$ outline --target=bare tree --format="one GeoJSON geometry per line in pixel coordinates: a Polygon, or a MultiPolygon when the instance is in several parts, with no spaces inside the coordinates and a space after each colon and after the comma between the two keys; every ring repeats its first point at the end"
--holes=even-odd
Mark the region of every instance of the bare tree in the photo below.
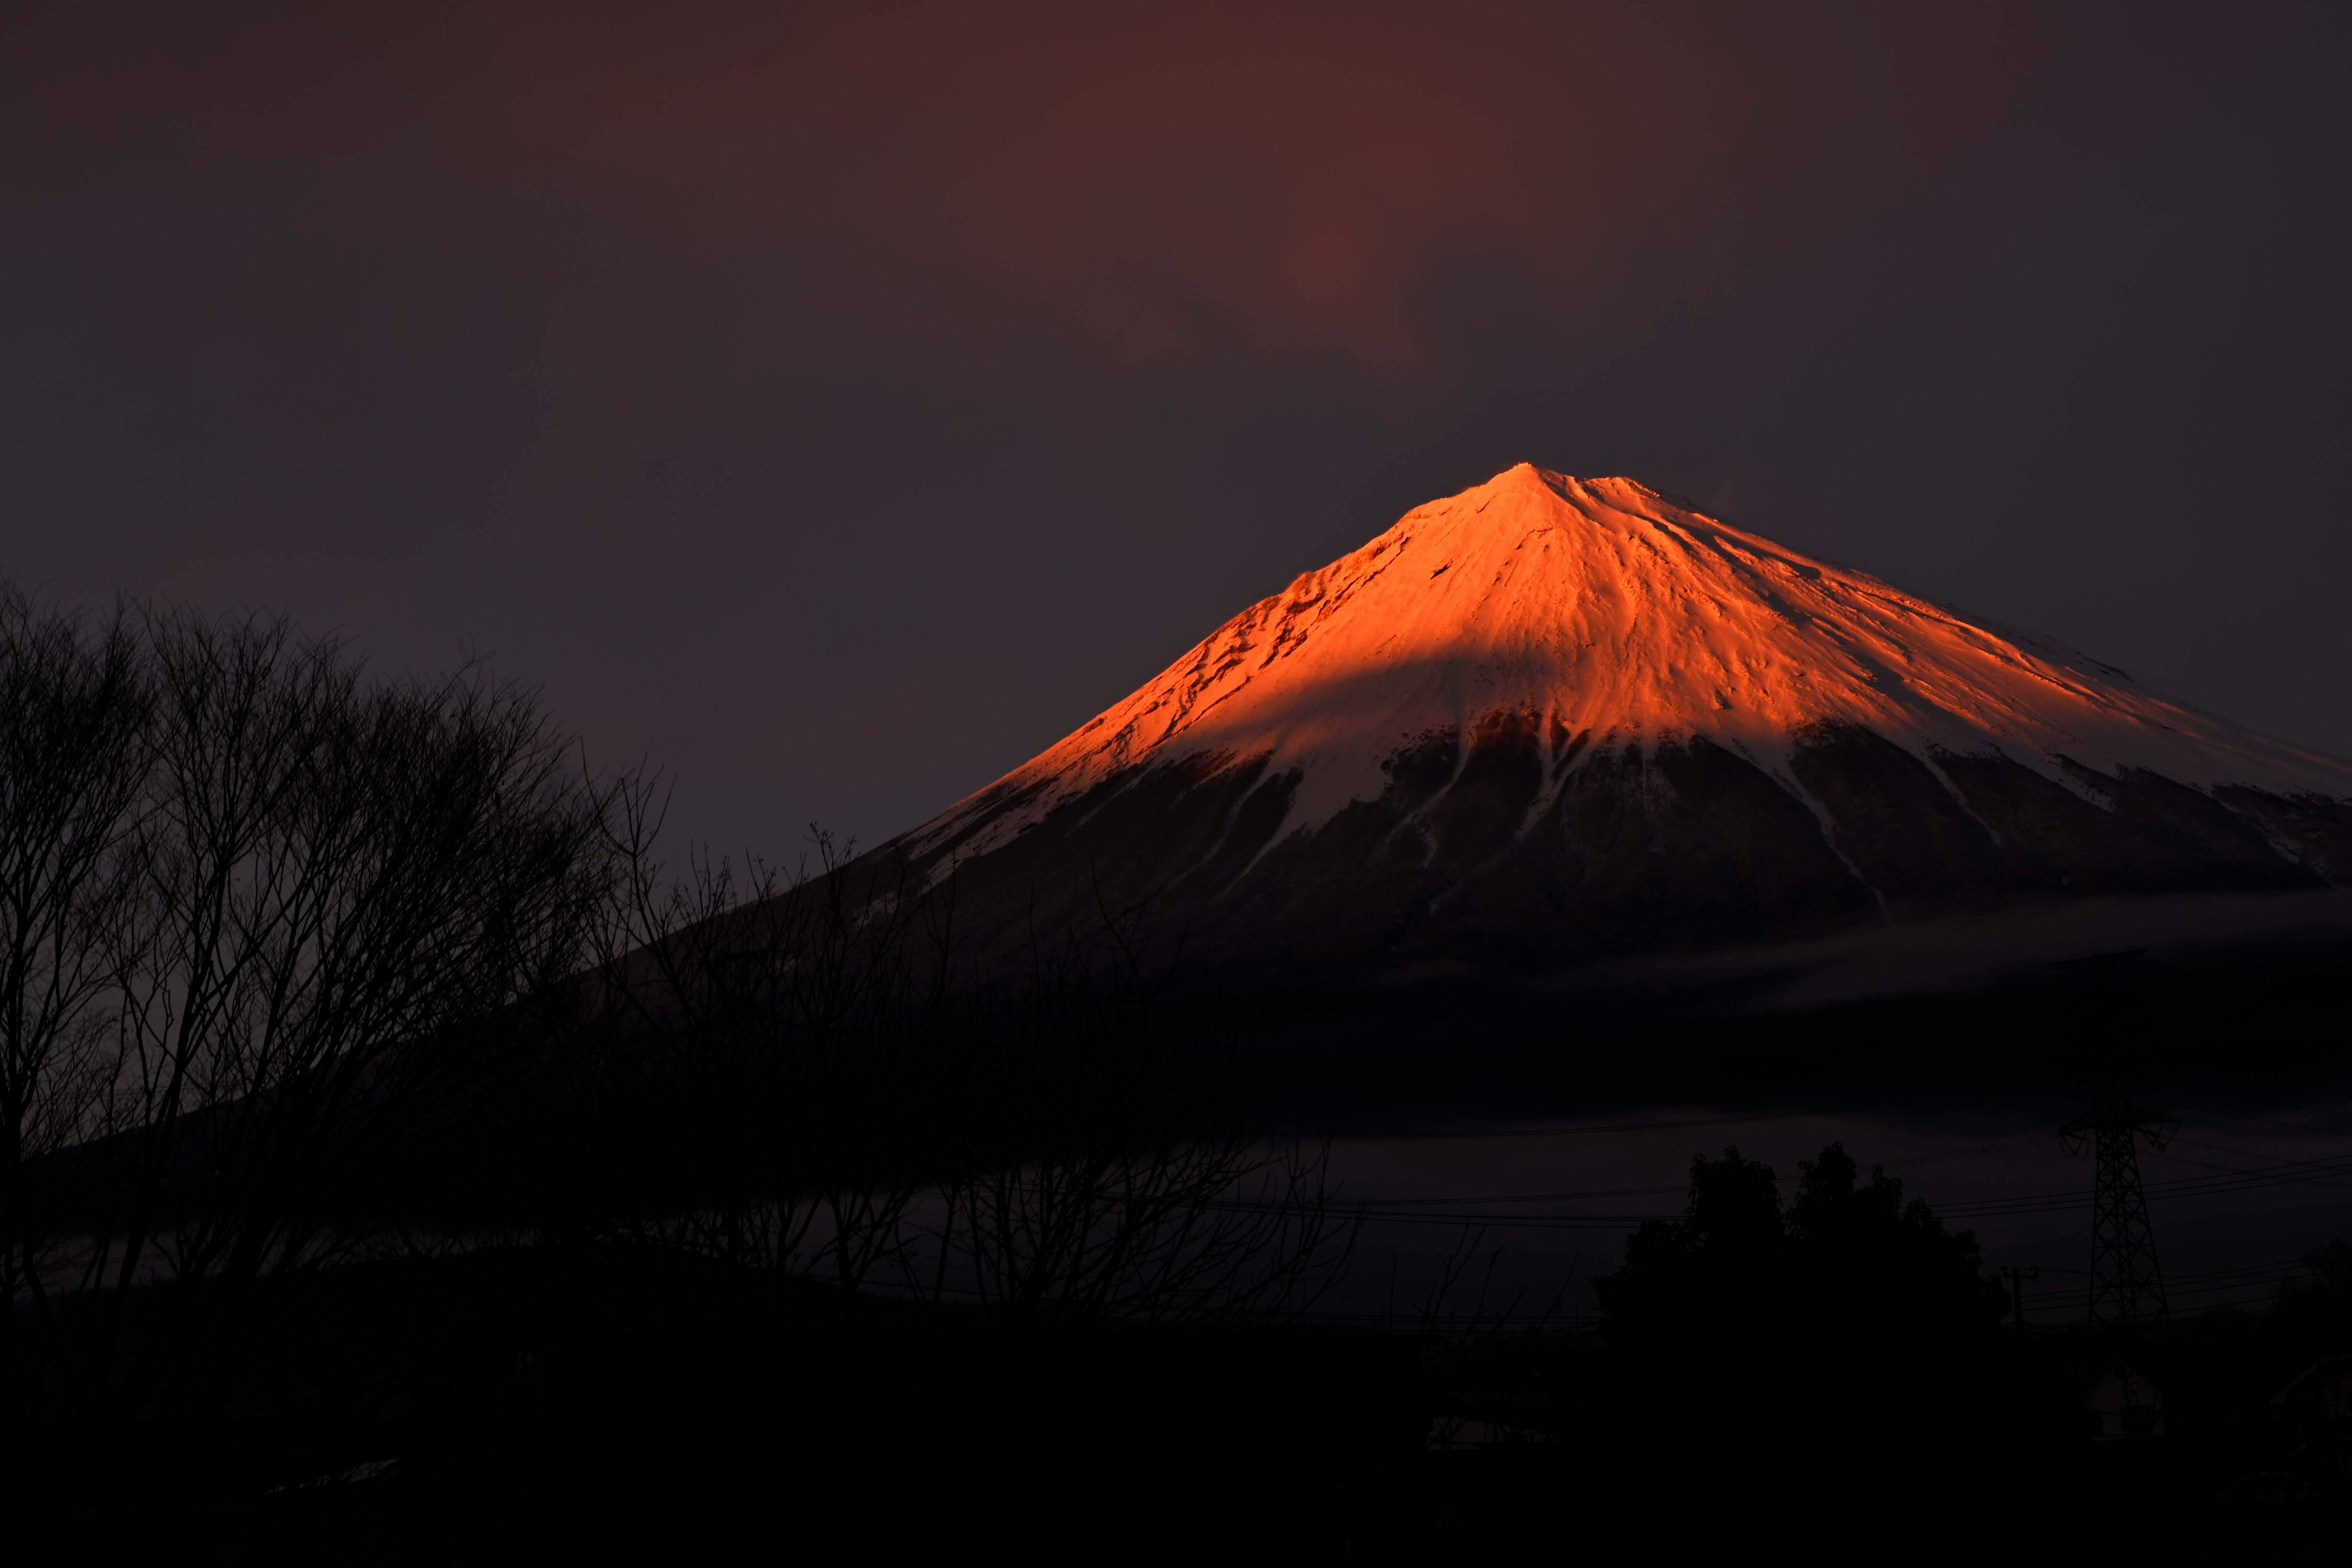
{"type": "Polygon", "coordinates": [[[789,1312],[794,1288],[812,1276],[829,1279],[847,1321],[869,1277],[899,1251],[905,1214],[928,1184],[945,1110],[940,1094],[952,1027],[948,902],[925,897],[899,863],[886,857],[862,862],[813,829],[813,858],[789,878],[754,858],[740,865],[696,851],[675,874],[656,855],[661,816],[651,790],[635,789],[617,800],[613,840],[623,889],[595,938],[597,960],[554,1037],[549,1069],[555,1090],[531,1098],[562,1106],[571,1147],[541,1164],[551,1209],[577,1239],[616,1246],[669,1271],[672,1304],[703,1299],[742,1326],[772,1327],[789,1312]]]}
{"type": "Polygon", "coordinates": [[[1,893],[16,973],[5,1108],[15,1113],[7,1172],[12,1394],[28,1412],[201,1414],[219,1408],[261,1337],[316,1271],[364,1248],[390,1217],[378,1201],[388,1171],[457,1106],[518,1002],[577,967],[590,915],[604,894],[604,788],[583,782],[567,743],[528,696],[468,671],[436,683],[372,681],[334,643],[301,641],[283,621],[128,614],[100,633],[7,603],[5,799],[40,803],[61,758],[88,776],[68,803],[9,815],[1,893]]]}
{"type": "Polygon", "coordinates": [[[1356,1233],[1330,1204],[1324,1152],[1296,1142],[1266,1141],[1249,1124],[1232,1038],[1160,1011],[1160,987],[1144,970],[1131,931],[1105,910],[1094,952],[1072,943],[1034,950],[1028,974],[994,986],[968,1032],[952,1173],[940,1190],[942,1214],[923,1247],[929,1275],[907,1283],[937,1303],[959,1295],[1013,1330],[1281,1321],[1303,1313],[1346,1264],[1356,1233]]]}
{"type": "Polygon", "coordinates": [[[89,634],[75,619],[40,613],[12,589],[0,589],[0,1283],[12,1308],[5,1321],[6,1393],[17,1415],[37,1415],[54,1379],[46,1356],[58,1337],[48,1286],[67,1270],[56,1195],[32,1178],[37,1163],[104,1129],[104,1110],[111,1092],[120,1005],[111,938],[139,882],[135,844],[143,816],[149,731],[155,706],[133,630],[123,616],[89,634]]]}
{"type": "Polygon", "coordinates": [[[1160,1016],[1132,942],[1106,915],[1103,942],[1037,952],[1024,974],[984,976],[957,971],[952,882],[927,888],[888,852],[857,858],[816,833],[811,859],[790,877],[697,853],[674,873],[655,857],[660,812],[642,792],[614,813],[625,887],[549,1066],[550,1087],[519,1098],[560,1112],[562,1152],[541,1162],[552,1226],[665,1274],[664,1300],[749,1328],[784,1321],[793,1289],[813,1279],[830,1285],[845,1326],[872,1292],[911,1298],[931,1312],[1019,1328],[1262,1321],[1302,1307],[1345,1255],[1353,1230],[1329,1208],[1318,1151],[1264,1142],[1249,1130],[1230,1045],[1160,1016]]]}

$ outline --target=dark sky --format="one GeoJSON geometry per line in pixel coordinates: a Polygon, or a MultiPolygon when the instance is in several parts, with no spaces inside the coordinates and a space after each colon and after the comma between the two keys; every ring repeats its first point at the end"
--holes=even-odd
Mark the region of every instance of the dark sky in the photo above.
{"type": "Polygon", "coordinates": [[[2352,9],[2340,5],[19,5],[0,24],[0,568],[61,604],[125,591],[291,611],[401,670],[481,653],[544,692],[608,762],[649,755],[675,772],[687,831],[789,857],[812,817],[871,841],[925,816],[1059,737],[1253,599],[1375,533],[1408,507],[1525,458],[1580,474],[1626,473],[1706,500],[1735,521],[1987,616],[2068,639],[2189,700],[2295,740],[2351,754],[2352,9]]]}

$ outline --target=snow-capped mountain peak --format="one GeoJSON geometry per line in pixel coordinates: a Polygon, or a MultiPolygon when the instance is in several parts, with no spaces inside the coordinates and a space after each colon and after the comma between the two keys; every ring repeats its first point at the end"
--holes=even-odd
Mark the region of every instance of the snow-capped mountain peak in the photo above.
{"type": "Polygon", "coordinates": [[[2256,734],[2142,689],[2122,671],[2044,640],[1997,631],[1861,573],[1809,558],[1621,477],[1581,479],[1522,463],[1465,492],[1417,508],[1359,549],[1241,612],[1134,692],[1039,756],[902,841],[942,869],[992,851],[1123,780],[1177,766],[1205,777],[1244,766],[1259,780],[1289,780],[1282,817],[1260,849],[1323,830],[1349,807],[1393,795],[1399,758],[1449,745],[1458,773],[1486,738],[1507,732],[1541,773],[1525,817],[1537,821],[1580,770],[1613,758],[1701,744],[1736,754],[1803,804],[1834,839],[1837,815],[1806,778],[1799,755],[1829,734],[1864,731],[1899,747],[1965,811],[1973,811],[1950,759],[2000,757],[2105,809],[2101,779],[2148,773],[2208,792],[2230,785],[2284,799],[2352,795],[2352,765],[2256,734]]]}

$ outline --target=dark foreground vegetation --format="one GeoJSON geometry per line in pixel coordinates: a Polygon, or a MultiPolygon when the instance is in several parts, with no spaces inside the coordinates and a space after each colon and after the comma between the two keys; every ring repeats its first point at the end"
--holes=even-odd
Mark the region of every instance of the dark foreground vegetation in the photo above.
{"type": "Polygon", "coordinates": [[[657,863],[658,794],[642,776],[593,776],[527,696],[478,679],[382,683],[279,625],[130,613],[100,626],[0,603],[0,1234],[12,1541],[197,1561],[399,1562],[940,1550],[1148,1560],[1243,1553],[1357,1562],[1644,1535],[1654,1544],[1886,1529],[1930,1549],[2022,1521],[2160,1542],[2296,1543],[2343,1505],[2352,1266],[2337,1254],[2264,1315],[2210,1315],[2131,1339],[2019,1331],[1973,1246],[1832,1145],[1790,1189],[1735,1152],[1696,1163],[1685,1217],[1640,1231],[1589,1324],[1492,1314],[1460,1300],[1477,1247],[1402,1321],[1363,1327],[1328,1309],[1353,1237],[1313,1148],[1266,1137],[1213,1008],[1171,1007],[1121,912],[981,975],[961,965],[952,882],[916,887],[818,842],[793,875],[705,858],[657,863]],[[2085,1403],[2118,1367],[2163,1395],[2163,1426],[2102,1441],[2085,1403]]]}

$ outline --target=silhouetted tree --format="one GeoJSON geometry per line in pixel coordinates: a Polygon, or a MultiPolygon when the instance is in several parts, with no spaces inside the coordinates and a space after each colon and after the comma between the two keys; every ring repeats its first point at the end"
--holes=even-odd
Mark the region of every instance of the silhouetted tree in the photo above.
{"type": "Polygon", "coordinates": [[[915,1251],[929,1270],[908,1269],[907,1284],[936,1304],[955,1294],[1000,1325],[1018,1330],[1280,1321],[1306,1309],[1344,1266],[1355,1232],[1330,1206],[1323,1152],[1294,1140],[1267,1140],[1248,1121],[1234,1041],[1194,1019],[1171,1017],[1160,1007],[1162,976],[1147,973],[1130,931],[1104,910],[1097,943],[1036,949],[1027,973],[1002,979],[968,1004],[946,1170],[934,1218],[915,1251]]]}
{"type": "Polygon", "coordinates": [[[133,626],[124,616],[90,633],[72,618],[39,613],[12,589],[0,589],[0,1284],[11,1307],[5,1320],[5,1394],[16,1415],[39,1415],[64,1394],[53,1290],[74,1280],[77,1250],[86,1275],[91,1259],[69,1219],[57,1161],[59,1151],[106,1131],[120,1054],[118,933],[142,885],[139,844],[156,698],[133,626]]]}
{"type": "Polygon", "coordinates": [[[438,681],[373,681],[332,642],[304,642],[283,621],[125,612],[96,629],[0,597],[0,1272],[8,1287],[6,1396],[22,1414],[92,1421],[217,1412],[263,1338],[309,1279],[384,1234],[388,1174],[465,1100],[511,1007],[579,965],[589,916],[604,893],[604,790],[583,782],[569,744],[524,693],[467,672],[438,681]]]}
{"type": "Polygon", "coordinates": [[[1742,1158],[1735,1146],[1719,1160],[1694,1157],[1685,1212],[1679,1221],[1647,1221],[1629,1238],[1623,1268],[1593,1282],[1605,1331],[1629,1354],[1646,1361],[1745,1367],[1759,1360],[1762,1346],[1779,1337],[1789,1304],[1790,1262],[1776,1174],[1769,1166],[1742,1158]]]}
{"type": "Polygon", "coordinates": [[[1858,1165],[1839,1143],[1832,1143],[1817,1161],[1801,1162],[1798,1194],[1787,1215],[1787,1230],[1807,1281],[1821,1301],[1843,1300],[1911,1332],[1924,1326],[1931,1332],[1974,1333],[1991,1329],[2005,1317],[2009,1305],[1997,1280],[1986,1278],[1973,1231],[1948,1232],[1922,1200],[1903,1201],[1902,1183],[1874,1167],[1867,1183],[1860,1183],[1858,1165]]]}
{"type": "Polygon", "coordinates": [[[508,1096],[532,1124],[543,1233],[660,1273],[672,1306],[769,1328],[796,1316],[794,1291],[822,1279],[847,1324],[876,1289],[916,1302],[931,1317],[1023,1328],[1259,1320],[1303,1303],[1344,1249],[1349,1227],[1327,1210],[1318,1152],[1265,1142],[1248,1123],[1229,1042],[1164,1016],[1126,931],[1106,912],[1096,942],[1037,949],[1025,971],[959,973],[952,880],[929,886],[892,853],[854,857],[817,833],[813,859],[793,876],[695,853],[673,871],[656,854],[660,816],[649,791],[626,788],[611,813],[621,892],[593,939],[598,960],[578,984],[556,991],[540,1080],[508,1096]]]}
{"type": "Polygon", "coordinates": [[[773,1329],[791,1310],[794,1286],[813,1275],[828,1279],[848,1316],[869,1277],[901,1249],[906,1210],[932,1182],[953,1033],[946,900],[922,899],[895,860],[859,864],[819,833],[814,865],[789,878],[755,860],[740,866],[698,852],[676,874],[656,857],[659,818],[649,791],[624,789],[612,816],[619,893],[593,934],[594,963],[577,984],[561,989],[539,1075],[512,1096],[533,1122],[541,1221],[548,1237],[613,1247],[668,1275],[672,1305],[710,1310],[741,1328],[773,1329]]]}
{"type": "Polygon", "coordinates": [[[2338,1240],[2326,1244],[2305,1256],[2305,1274],[2287,1279],[2277,1290],[2269,1322],[2270,1333],[2284,1355],[2294,1358],[2352,1351],[2352,1244],[2338,1240]]]}
{"type": "Polygon", "coordinates": [[[2000,1283],[1984,1276],[1973,1234],[1948,1232],[1922,1202],[1904,1203],[1900,1183],[1875,1170],[1865,1183],[1843,1146],[1834,1143],[1802,1163],[1795,1202],[1783,1208],[1774,1171],[1729,1149],[1720,1160],[1694,1159],[1687,1210],[1680,1220],[1646,1222],[1629,1241],[1623,1268],[1595,1282],[1604,1333],[1621,1358],[1620,1416],[1655,1437],[1684,1440],[1736,1413],[1787,1439],[1876,1438],[1877,1451],[1855,1450],[1853,1463],[1901,1462],[1926,1450],[1946,1451],[1979,1429],[1989,1391],[1985,1370],[2005,1351],[2000,1283]]]}

